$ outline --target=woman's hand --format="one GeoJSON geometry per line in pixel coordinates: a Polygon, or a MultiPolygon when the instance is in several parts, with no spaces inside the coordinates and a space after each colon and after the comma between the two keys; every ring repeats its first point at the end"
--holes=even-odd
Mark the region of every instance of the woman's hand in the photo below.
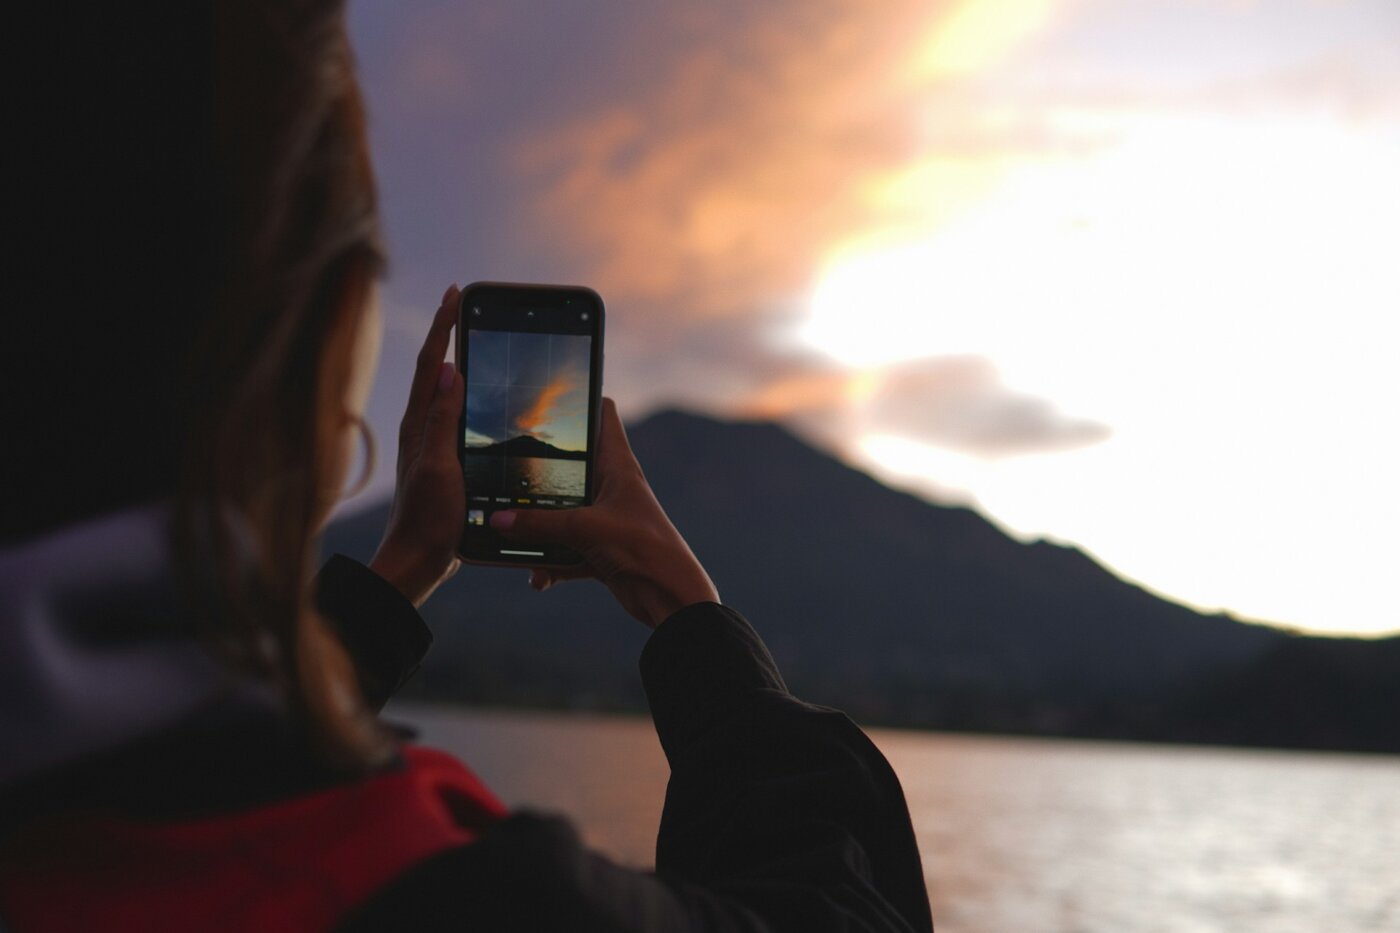
{"type": "Polygon", "coordinates": [[[596,466],[599,478],[595,505],[573,509],[500,511],[492,514],[490,525],[510,541],[561,544],[585,557],[581,565],[559,568],[537,568],[531,571],[530,585],[541,591],[558,582],[592,577],[602,582],[633,617],[653,628],[680,609],[698,602],[720,601],[716,588],[654,496],[633,453],[612,399],[604,399],[596,466]]]}
{"type": "Polygon", "coordinates": [[[461,471],[457,458],[455,438],[464,399],[461,378],[452,364],[444,362],[456,316],[459,289],[453,284],[444,295],[420,353],[400,431],[395,498],[385,535],[369,566],[417,606],[422,604],[438,585],[453,575],[461,564],[455,553],[465,520],[465,496],[461,471]]]}

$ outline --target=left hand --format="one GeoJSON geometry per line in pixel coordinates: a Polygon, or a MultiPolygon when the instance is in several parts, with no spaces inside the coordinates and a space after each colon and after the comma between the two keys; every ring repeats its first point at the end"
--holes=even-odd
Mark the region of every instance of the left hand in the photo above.
{"type": "Polygon", "coordinates": [[[465,495],[461,470],[457,459],[455,437],[464,401],[462,378],[453,364],[444,362],[457,314],[459,289],[453,284],[444,295],[418,358],[406,409],[400,427],[396,490],[389,521],[381,544],[369,566],[419,607],[440,584],[453,575],[461,565],[455,551],[465,522],[465,495]]]}

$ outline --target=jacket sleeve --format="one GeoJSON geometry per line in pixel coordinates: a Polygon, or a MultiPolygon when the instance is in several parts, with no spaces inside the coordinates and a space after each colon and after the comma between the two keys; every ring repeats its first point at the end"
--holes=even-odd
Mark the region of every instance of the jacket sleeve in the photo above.
{"type": "Polygon", "coordinates": [[[715,604],[700,604],[679,612],[656,631],[642,653],[643,678],[658,734],[672,770],[657,845],[657,874],[698,883],[739,898],[766,917],[773,929],[933,929],[920,858],[901,784],[883,756],[863,732],[841,712],[796,700],[788,691],[763,641],[737,611],[715,604]],[[777,918],[811,917],[799,924],[777,918]]]}
{"type": "Polygon", "coordinates": [[[928,898],[910,819],[898,780],[881,754],[860,730],[839,712],[803,703],[790,695],[761,639],[737,612],[716,604],[697,604],[681,611],[657,628],[643,652],[640,666],[659,737],[672,769],[658,840],[655,873],[625,869],[586,849],[568,822],[523,812],[507,819],[470,845],[431,859],[373,898],[341,930],[492,930],[717,933],[805,933],[933,930],[928,898]]]}
{"type": "Polygon", "coordinates": [[[410,601],[390,584],[364,565],[344,555],[336,554],[321,569],[315,583],[317,609],[331,622],[354,662],[362,690],[368,703],[377,711],[417,671],[432,641],[431,633],[410,601]]]}

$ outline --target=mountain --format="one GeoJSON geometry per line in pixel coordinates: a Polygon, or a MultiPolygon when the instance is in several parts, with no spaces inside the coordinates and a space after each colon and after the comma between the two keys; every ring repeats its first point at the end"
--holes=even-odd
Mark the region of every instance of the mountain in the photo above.
{"type": "MultiPolygon", "coordinates": [[[[1373,641],[1307,638],[1174,604],[1117,577],[1079,550],[1042,541],[1018,543],[971,509],[935,505],[889,487],[827,455],[775,424],[729,422],[668,410],[629,428],[632,446],[661,502],[711,574],[724,600],[744,613],[763,635],[797,695],[842,709],[865,723],[962,730],[1315,747],[1400,748],[1388,727],[1357,726],[1356,702],[1381,703],[1400,710],[1400,652],[1373,641]],[[1328,695],[1330,677],[1306,678],[1311,658],[1329,651],[1330,671],[1365,671],[1354,702],[1328,695]],[[1307,684],[1278,705],[1291,684],[1307,684]]],[[[472,702],[624,709],[644,709],[634,661],[646,635],[596,583],[569,584],[539,595],[527,588],[525,572],[467,566],[424,607],[438,642],[411,688],[416,696],[472,702]]],[[[336,522],[327,533],[327,548],[365,559],[372,552],[388,516],[386,506],[336,522]]]]}
{"type": "Polygon", "coordinates": [[[1253,663],[1220,677],[1181,701],[1169,717],[1175,728],[1170,738],[1201,743],[1240,743],[1245,736],[1248,744],[1347,751],[1400,752],[1400,735],[1395,718],[1400,709],[1400,637],[1374,639],[1289,637],[1281,640],[1253,663]]]}
{"type": "Polygon", "coordinates": [[[553,459],[586,460],[586,453],[581,451],[573,451],[561,449],[530,435],[519,435],[508,440],[481,447],[466,448],[470,455],[549,458],[553,459]]]}

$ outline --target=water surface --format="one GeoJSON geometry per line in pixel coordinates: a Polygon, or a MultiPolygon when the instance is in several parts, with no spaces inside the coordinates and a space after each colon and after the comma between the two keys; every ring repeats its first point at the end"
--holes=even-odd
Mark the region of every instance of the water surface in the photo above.
{"type": "Polygon", "coordinates": [[[571,496],[582,497],[585,493],[586,466],[585,461],[534,457],[513,457],[469,456],[464,459],[463,471],[465,484],[469,494],[549,496],[571,496]]]}
{"type": "MultiPolygon", "coordinates": [[[[903,782],[920,845],[939,933],[1093,933],[1115,931],[1334,933],[1400,930],[1400,758],[955,736],[891,730],[870,730],[903,782]]],[[[668,770],[649,720],[621,717],[466,710],[398,704],[388,714],[423,729],[423,740],[458,754],[509,804],[564,812],[577,823],[589,844],[627,864],[650,867],[668,770]]]]}

